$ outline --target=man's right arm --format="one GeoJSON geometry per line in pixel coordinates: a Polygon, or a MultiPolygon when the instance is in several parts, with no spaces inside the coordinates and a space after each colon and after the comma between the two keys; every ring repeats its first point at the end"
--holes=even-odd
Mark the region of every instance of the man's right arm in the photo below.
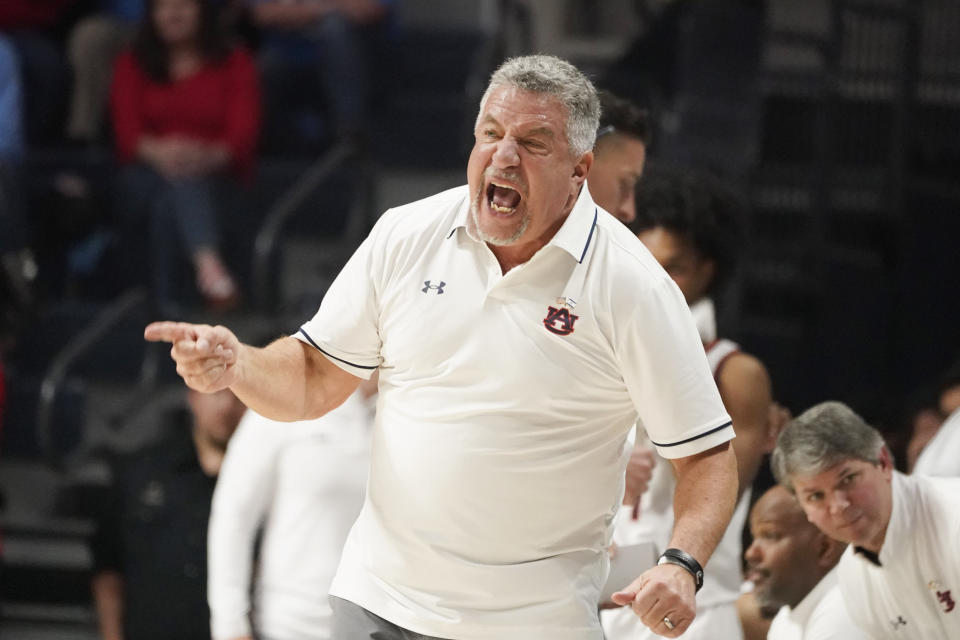
{"type": "Polygon", "coordinates": [[[316,418],[342,404],[358,386],[361,379],[336,366],[322,353],[294,338],[282,338],[263,348],[242,344],[227,327],[170,322],[155,322],[146,327],[144,336],[148,340],[172,343],[171,356],[177,364],[177,372],[189,387],[202,392],[211,393],[229,387],[247,406],[263,416],[280,421],[294,421],[316,418]]]}
{"type": "Polygon", "coordinates": [[[218,478],[213,497],[208,528],[208,584],[207,594],[211,618],[212,637],[216,640],[237,640],[251,637],[250,613],[252,609],[251,584],[254,579],[254,550],[257,533],[268,512],[276,490],[277,463],[284,437],[273,424],[252,412],[247,412],[230,441],[218,478]]]}

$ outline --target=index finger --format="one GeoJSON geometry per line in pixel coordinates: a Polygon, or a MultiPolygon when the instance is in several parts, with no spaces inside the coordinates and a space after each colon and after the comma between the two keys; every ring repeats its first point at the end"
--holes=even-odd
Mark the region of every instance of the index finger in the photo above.
{"type": "Polygon", "coordinates": [[[145,340],[153,342],[165,342],[174,343],[183,340],[195,341],[198,336],[197,325],[181,322],[162,321],[149,324],[144,331],[144,336],[145,340]]]}

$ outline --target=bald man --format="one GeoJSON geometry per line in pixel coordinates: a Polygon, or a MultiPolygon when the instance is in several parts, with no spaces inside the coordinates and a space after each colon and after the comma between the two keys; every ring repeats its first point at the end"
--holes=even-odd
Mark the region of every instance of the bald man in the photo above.
{"type": "Polygon", "coordinates": [[[847,545],[827,537],[808,521],[796,498],[786,489],[778,485],[766,492],[755,504],[750,514],[750,526],[753,542],[745,553],[748,570],[747,578],[754,583],[754,595],[761,610],[769,611],[778,610],[767,636],[768,640],[857,640],[866,638],[849,617],[837,583],[836,565],[847,545]]]}

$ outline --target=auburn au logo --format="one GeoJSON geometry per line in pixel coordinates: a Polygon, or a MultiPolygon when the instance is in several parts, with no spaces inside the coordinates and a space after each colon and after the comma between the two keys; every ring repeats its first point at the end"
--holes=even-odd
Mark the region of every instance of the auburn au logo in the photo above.
{"type": "Polygon", "coordinates": [[[952,611],[955,607],[955,601],[952,599],[950,589],[942,592],[937,590],[936,594],[938,601],[944,606],[944,611],[948,613],[952,611]]]}
{"type": "Polygon", "coordinates": [[[552,306],[548,306],[548,312],[546,318],[544,318],[543,323],[546,329],[551,332],[558,335],[566,335],[571,334],[574,330],[574,323],[579,317],[570,313],[568,309],[564,308],[557,308],[552,306]]]}

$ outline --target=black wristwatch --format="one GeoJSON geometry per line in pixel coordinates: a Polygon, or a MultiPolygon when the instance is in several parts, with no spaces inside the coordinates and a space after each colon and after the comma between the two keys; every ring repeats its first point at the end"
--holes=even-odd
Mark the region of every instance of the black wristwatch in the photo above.
{"type": "Polygon", "coordinates": [[[661,555],[658,561],[658,565],[669,563],[677,565],[682,567],[692,574],[695,580],[695,588],[697,593],[702,588],[704,573],[702,567],[693,556],[679,549],[673,548],[667,548],[661,555]]]}

